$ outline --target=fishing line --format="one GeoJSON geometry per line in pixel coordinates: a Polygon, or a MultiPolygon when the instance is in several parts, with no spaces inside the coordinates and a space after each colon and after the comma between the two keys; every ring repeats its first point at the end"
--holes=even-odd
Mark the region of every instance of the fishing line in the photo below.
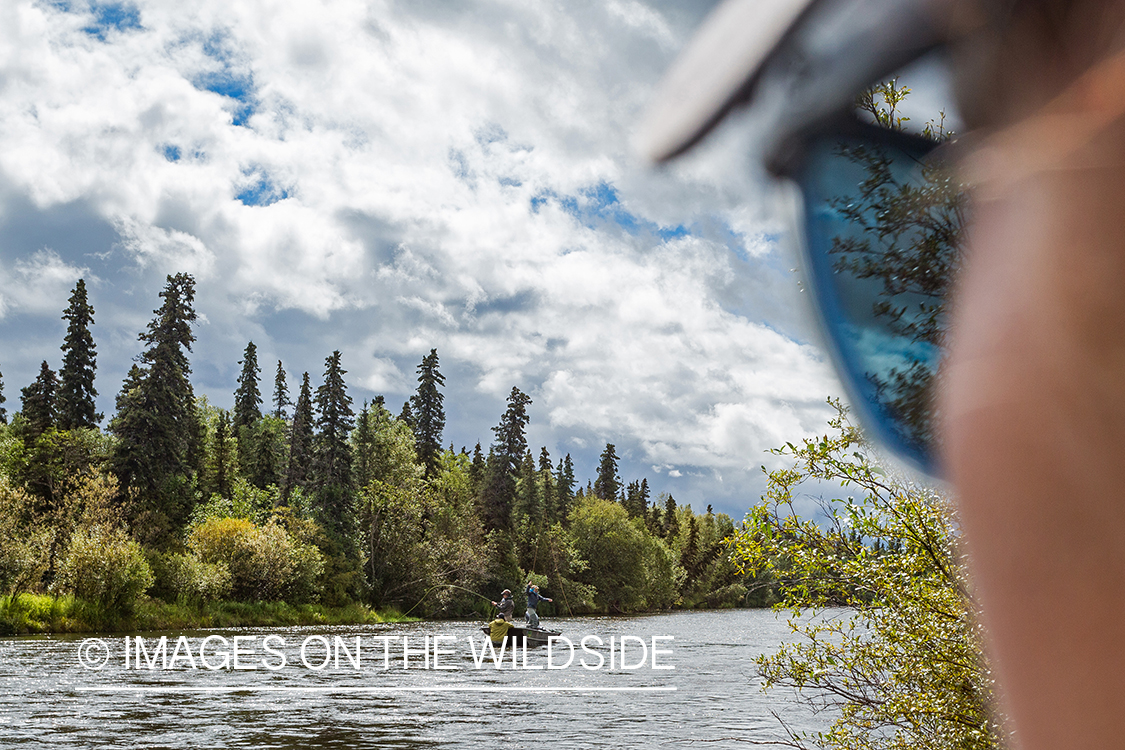
{"type": "Polygon", "coordinates": [[[431,592],[439,588],[452,588],[459,589],[485,600],[492,604],[493,600],[485,596],[459,585],[451,584],[440,584],[430,588],[424,593],[422,598],[412,607],[403,614],[403,618],[420,605],[431,592]]]}

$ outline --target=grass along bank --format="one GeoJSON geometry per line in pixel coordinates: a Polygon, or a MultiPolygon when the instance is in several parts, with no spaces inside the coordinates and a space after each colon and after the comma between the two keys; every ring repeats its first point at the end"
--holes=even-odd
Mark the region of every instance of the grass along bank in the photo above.
{"type": "Polygon", "coordinates": [[[418,621],[392,610],[377,611],[363,604],[330,607],[314,604],[295,605],[282,602],[248,602],[214,601],[195,604],[170,603],[147,597],[138,599],[131,614],[113,616],[97,605],[71,596],[57,597],[27,593],[0,598],[0,637],[23,634],[118,632],[197,629],[235,627],[278,627],[302,625],[344,625],[418,621]]]}

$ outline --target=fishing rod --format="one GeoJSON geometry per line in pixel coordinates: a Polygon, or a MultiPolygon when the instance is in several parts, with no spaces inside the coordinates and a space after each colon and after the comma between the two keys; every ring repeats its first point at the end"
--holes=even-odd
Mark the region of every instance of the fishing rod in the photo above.
{"type": "Polygon", "coordinates": [[[431,592],[439,588],[453,588],[461,590],[471,594],[487,601],[493,605],[493,600],[488,597],[466,588],[455,584],[440,584],[432,587],[425,592],[420,600],[412,607],[403,614],[404,617],[420,605],[431,592]]]}

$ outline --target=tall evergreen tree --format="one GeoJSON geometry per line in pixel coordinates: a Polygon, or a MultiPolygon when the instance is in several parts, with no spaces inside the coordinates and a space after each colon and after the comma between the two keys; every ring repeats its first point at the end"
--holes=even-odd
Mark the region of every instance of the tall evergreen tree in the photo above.
{"type": "Polygon", "coordinates": [[[410,400],[406,400],[398,418],[401,422],[402,421],[413,428],[413,415],[410,400]]]}
{"type": "Polygon", "coordinates": [[[621,484],[618,474],[618,457],[615,452],[615,445],[607,443],[605,450],[601,453],[597,477],[593,488],[596,496],[605,500],[616,501],[621,490],[621,484]]]}
{"type": "Polygon", "coordinates": [[[318,388],[315,399],[318,433],[314,442],[313,478],[316,490],[316,501],[324,519],[338,531],[342,531],[351,509],[352,493],[352,450],[347,438],[354,424],[351,397],[347,395],[340,350],[336,350],[327,358],[323,385],[318,388]]]}
{"type": "Polygon", "coordinates": [[[314,419],[309,374],[304,372],[295,409],[290,434],[290,449],[285,490],[284,494],[287,499],[293,489],[307,487],[313,455],[314,419]]]}
{"type": "MultiPolygon", "coordinates": [[[[247,448],[242,460],[243,477],[251,484],[260,489],[266,489],[271,486],[284,488],[285,472],[285,461],[288,449],[287,440],[288,427],[283,420],[275,418],[271,415],[263,418],[244,431],[247,448]]],[[[242,442],[240,437],[240,452],[242,442]]]]}
{"type": "Polygon", "coordinates": [[[278,360],[275,378],[273,401],[272,402],[274,409],[273,414],[276,419],[287,419],[285,408],[292,403],[290,402],[286,374],[283,368],[282,361],[278,360]]]}
{"type": "Polygon", "coordinates": [[[235,434],[241,438],[242,430],[251,426],[262,417],[260,406],[262,401],[259,383],[259,376],[260,370],[257,360],[256,346],[251,340],[245,349],[243,359],[239,362],[242,366],[235,395],[233,425],[235,434]]]}
{"type": "Polygon", "coordinates": [[[135,362],[130,368],[115,401],[116,414],[110,423],[109,430],[118,437],[118,446],[114,454],[114,467],[123,488],[136,487],[133,478],[143,477],[149,460],[142,434],[150,421],[144,409],[142,387],[146,372],[135,362]]]}
{"type": "Polygon", "coordinates": [[[629,483],[626,489],[626,500],[624,505],[630,517],[647,520],[649,493],[647,478],[629,483]]]}
{"type": "Polygon", "coordinates": [[[576,481],[571,457],[569,453],[560,461],[557,471],[557,487],[556,512],[559,520],[564,524],[568,522],[569,514],[574,502],[576,481]]]}
{"type": "Polygon", "coordinates": [[[434,477],[438,470],[441,451],[442,435],[445,424],[445,414],[443,406],[444,396],[439,389],[444,387],[445,379],[439,370],[439,360],[435,349],[431,349],[430,354],[424,357],[417,369],[418,377],[417,393],[411,398],[412,426],[415,435],[417,457],[425,468],[427,477],[434,477]]]}
{"type": "Polygon", "coordinates": [[[361,489],[366,487],[373,480],[373,470],[371,458],[374,435],[371,426],[371,411],[365,401],[356,422],[356,426],[353,436],[355,447],[355,486],[361,489]]]}
{"type": "Polygon", "coordinates": [[[665,503],[663,516],[664,532],[663,536],[670,542],[679,535],[679,525],[676,510],[677,506],[673,496],[669,494],[665,499],[665,503]]]}
{"type": "Polygon", "coordinates": [[[470,476],[473,488],[475,493],[479,494],[486,476],[486,470],[487,464],[482,452],[482,448],[479,440],[475,446],[472,457],[472,461],[470,469],[470,476]]]}
{"type": "Polygon", "coordinates": [[[651,507],[647,522],[648,527],[651,533],[662,538],[664,535],[664,527],[661,509],[659,503],[654,502],[651,507]]]}
{"type": "Polygon", "coordinates": [[[41,434],[56,426],[58,381],[55,373],[49,366],[47,362],[43,360],[39,375],[31,385],[21,389],[21,412],[26,426],[25,441],[32,444],[41,434]]]}
{"type": "Polygon", "coordinates": [[[84,279],[79,279],[69,300],[69,305],[61,317],[68,322],[67,332],[61,348],[64,354],[62,367],[59,372],[60,382],[58,397],[58,425],[62,430],[95,427],[104,415],[96,412],[95,401],[97,392],[94,386],[96,366],[96,348],[90,329],[93,322],[94,309],[89,304],[84,279]]]}
{"type": "MultiPolygon", "coordinates": [[[[7,414],[6,409],[0,406],[0,424],[7,424],[7,414]]],[[[0,404],[5,403],[6,399],[3,393],[3,386],[2,373],[0,373],[0,404]]]]}
{"type": "Polygon", "coordinates": [[[540,453],[537,475],[537,481],[539,485],[543,504],[543,512],[545,520],[548,524],[558,521],[557,494],[557,489],[550,457],[547,447],[543,446],[540,453]]]}
{"type": "Polygon", "coordinates": [[[694,576],[690,574],[696,571],[696,564],[700,553],[699,542],[699,532],[698,521],[694,515],[688,515],[687,537],[680,554],[680,563],[685,572],[685,578],[681,586],[683,590],[694,584],[694,576]]]}
{"type": "Polygon", "coordinates": [[[481,498],[482,521],[486,530],[510,530],[516,493],[516,477],[527,448],[525,429],[529,421],[526,409],[532,400],[514,386],[507,400],[508,406],[498,426],[491,428],[497,437],[491,449],[486,485],[481,498]]]}
{"type": "Polygon", "coordinates": [[[521,512],[525,516],[531,530],[539,530],[544,524],[544,511],[541,493],[541,486],[537,481],[535,460],[529,449],[520,463],[518,474],[518,506],[521,512]]]}
{"type": "Polygon", "coordinates": [[[235,446],[230,412],[220,409],[215,424],[211,449],[211,490],[227,500],[232,498],[232,489],[235,472],[235,446]]]}
{"type": "Polygon", "coordinates": [[[639,482],[633,481],[626,485],[624,491],[624,499],[622,503],[630,518],[639,517],[638,500],[640,489],[639,482]]]}
{"type": "Polygon", "coordinates": [[[160,297],[165,301],[146,330],[138,338],[148,346],[140,358],[143,367],[131,372],[118,399],[120,406],[110,428],[118,438],[115,457],[122,491],[133,493],[145,503],[143,510],[155,512],[169,523],[158,533],[169,534],[186,518],[190,496],[186,489],[192,469],[190,464],[193,436],[198,434],[193,428],[195,409],[188,357],[194,338],[191,327],[197,317],[194,308],[195,281],[192,276],[183,273],[169,276],[160,297]]]}

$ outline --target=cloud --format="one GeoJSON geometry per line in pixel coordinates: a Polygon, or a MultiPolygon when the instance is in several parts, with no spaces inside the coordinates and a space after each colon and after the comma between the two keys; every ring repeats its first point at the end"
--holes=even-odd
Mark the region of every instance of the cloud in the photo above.
{"type": "Polygon", "coordinates": [[[6,317],[10,311],[28,314],[55,314],[65,308],[65,301],[77,279],[83,276],[87,269],[76,267],[64,262],[54,250],[43,248],[33,252],[30,256],[16,259],[9,270],[0,266],[0,319],[6,317]],[[64,301],[62,307],[57,307],[60,299],[64,301]]]}
{"type": "MultiPolygon", "coordinates": [[[[670,489],[699,499],[711,493],[737,504],[761,482],[753,474],[765,448],[816,430],[826,414],[821,400],[837,389],[820,356],[808,343],[789,260],[778,249],[783,226],[772,214],[771,186],[740,164],[745,137],[731,127],[686,162],[655,173],[636,162],[628,142],[649,93],[707,5],[623,0],[536,5],[513,0],[264,4],[253,0],[205,0],[187,7],[158,2],[46,4],[23,0],[0,7],[0,236],[17,238],[0,247],[0,311],[58,318],[74,278],[97,271],[99,290],[100,391],[107,411],[166,273],[195,273],[201,324],[193,360],[196,382],[218,404],[229,400],[244,342],[255,339],[263,361],[282,359],[291,374],[308,370],[316,380],[327,352],[340,348],[358,401],[384,392],[392,405],[410,394],[416,362],[437,346],[449,381],[449,440],[486,443],[513,384],[533,395],[531,440],[574,455],[587,474],[605,442],[617,443],[626,473],[658,466],[670,489]],[[40,215],[84,211],[117,234],[94,258],[53,255],[10,229],[25,204],[40,215]]],[[[28,380],[52,343],[20,348],[9,330],[2,367],[10,382],[28,380]]]]}

